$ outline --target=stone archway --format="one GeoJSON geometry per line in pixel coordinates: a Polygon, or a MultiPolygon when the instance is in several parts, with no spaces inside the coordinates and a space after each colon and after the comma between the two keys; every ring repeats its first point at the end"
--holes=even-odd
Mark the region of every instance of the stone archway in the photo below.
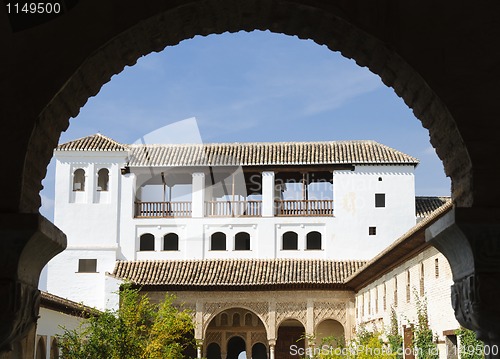
{"type": "Polygon", "coordinates": [[[345,342],[345,330],[342,324],[336,320],[332,319],[324,319],[316,325],[315,334],[315,343],[318,348],[323,344],[330,346],[337,347],[343,345],[345,342]]]}
{"type": "Polygon", "coordinates": [[[492,310],[495,303],[481,288],[498,283],[500,256],[487,248],[496,248],[499,234],[499,191],[494,180],[499,169],[491,165],[498,156],[496,120],[499,112],[495,91],[500,75],[495,65],[500,59],[500,51],[490,45],[488,34],[496,34],[500,28],[491,16],[500,10],[495,2],[483,6],[471,17],[468,5],[454,3],[450,12],[441,10],[430,0],[416,4],[405,3],[350,1],[274,1],[258,0],[192,1],[186,4],[158,2],[147,6],[129,1],[111,1],[105,6],[97,0],[89,0],[66,13],[63,18],[23,32],[6,26],[1,28],[6,50],[4,60],[6,90],[2,88],[2,118],[8,119],[0,127],[7,135],[2,144],[6,154],[3,164],[10,174],[2,179],[5,193],[1,204],[5,247],[10,249],[9,255],[1,260],[6,266],[2,288],[8,303],[26,303],[19,312],[7,307],[1,322],[0,345],[3,350],[28,333],[38,313],[31,313],[37,306],[36,286],[40,268],[65,245],[61,234],[57,240],[46,239],[57,236],[56,231],[36,215],[40,204],[39,192],[49,159],[60,134],[68,125],[68,119],[115,74],[136,61],[138,57],[194,36],[229,31],[264,29],[311,39],[343,54],[376,73],[404,99],[431,134],[431,141],[443,161],[446,172],[452,179],[454,199],[458,207],[453,219],[458,224],[446,232],[452,237],[458,236],[466,253],[456,259],[456,242],[440,236],[436,244],[450,260],[457,286],[454,293],[455,308],[462,323],[477,330],[483,338],[498,338],[498,311],[492,310]],[[46,247],[53,247],[35,264],[31,260],[46,247]],[[422,16],[438,26],[420,27],[422,16]],[[465,269],[460,268],[463,262],[472,264],[465,269]],[[481,253],[495,253],[494,259],[481,253]],[[32,233],[47,235],[44,240],[32,233]],[[468,298],[487,298],[472,302],[468,298]],[[25,228],[31,228],[31,235],[24,232],[25,228]],[[111,24],[109,18],[120,18],[111,24]],[[32,217],[19,214],[32,213],[32,217]]]}
{"type": "Polygon", "coordinates": [[[206,327],[203,341],[207,346],[205,350],[208,356],[208,347],[212,344],[217,344],[221,351],[223,358],[226,354],[227,357],[236,355],[236,359],[241,350],[236,353],[235,350],[241,347],[239,342],[230,348],[230,342],[232,338],[240,338],[244,344],[244,350],[248,358],[251,356],[253,345],[257,343],[268,343],[268,337],[266,327],[258,315],[248,309],[240,307],[231,307],[221,311],[211,319],[206,327]]]}
{"type": "Polygon", "coordinates": [[[302,358],[305,354],[306,344],[305,335],[305,327],[301,322],[295,319],[286,319],[279,324],[275,351],[276,355],[276,358],[289,359],[302,358]]]}

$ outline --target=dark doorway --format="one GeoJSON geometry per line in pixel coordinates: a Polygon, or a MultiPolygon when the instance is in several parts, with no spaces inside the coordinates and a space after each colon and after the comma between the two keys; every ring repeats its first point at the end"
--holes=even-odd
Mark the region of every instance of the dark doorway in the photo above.
{"type": "Polygon", "coordinates": [[[267,359],[267,350],[265,345],[261,343],[257,343],[253,345],[252,350],[252,359],[267,359]]]}
{"type": "Polygon", "coordinates": [[[290,319],[283,322],[279,327],[277,341],[275,350],[276,358],[283,359],[297,359],[302,358],[304,354],[305,342],[304,338],[305,330],[304,326],[299,321],[290,319]]]}
{"type": "Polygon", "coordinates": [[[221,352],[220,347],[219,345],[215,343],[212,343],[208,345],[207,350],[207,359],[221,359],[221,352]]]}
{"type": "Polygon", "coordinates": [[[227,351],[227,359],[238,359],[239,354],[246,351],[246,346],[245,342],[241,337],[237,336],[231,338],[228,342],[227,351]]]}

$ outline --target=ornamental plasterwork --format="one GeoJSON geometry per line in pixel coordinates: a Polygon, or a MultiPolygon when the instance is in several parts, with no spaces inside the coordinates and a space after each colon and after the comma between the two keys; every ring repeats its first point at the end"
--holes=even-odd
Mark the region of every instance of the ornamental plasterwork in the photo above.
{"type": "Polygon", "coordinates": [[[265,332],[252,332],[251,335],[251,339],[252,345],[256,343],[260,342],[267,346],[268,342],[267,337],[265,332]]]}
{"type": "Polygon", "coordinates": [[[219,347],[222,347],[221,338],[221,332],[219,331],[210,331],[208,332],[207,332],[205,337],[204,342],[207,346],[211,343],[215,343],[219,345],[219,347]]]}
{"type": "Polygon", "coordinates": [[[276,324],[279,325],[283,320],[288,319],[294,319],[299,320],[305,327],[306,320],[307,306],[305,302],[299,302],[301,303],[293,302],[289,302],[287,303],[276,303],[276,324]]]}
{"type": "Polygon", "coordinates": [[[212,303],[204,303],[203,320],[203,324],[205,329],[206,328],[215,315],[225,310],[235,308],[239,308],[248,309],[252,311],[262,320],[265,327],[268,328],[269,306],[267,302],[216,302],[212,303]]]}
{"type": "Polygon", "coordinates": [[[314,316],[315,324],[319,323],[325,319],[332,319],[336,320],[341,323],[345,328],[346,324],[346,303],[322,302],[314,302],[314,316]]]}
{"type": "Polygon", "coordinates": [[[230,331],[226,332],[226,341],[229,341],[231,338],[235,336],[239,336],[240,337],[246,341],[246,332],[242,331],[228,332],[230,331]]]}

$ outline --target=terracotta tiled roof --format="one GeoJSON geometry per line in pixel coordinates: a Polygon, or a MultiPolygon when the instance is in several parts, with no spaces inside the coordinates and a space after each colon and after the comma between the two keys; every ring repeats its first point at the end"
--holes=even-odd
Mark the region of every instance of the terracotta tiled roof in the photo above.
{"type": "Polygon", "coordinates": [[[88,317],[93,315],[97,315],[100,313],[97,309],[86,306],[80,303],[75,302],[55,295],[47,292],[41,291],[40,302],[41,307],[42,307],[64,313],[70,315],[81,317],[88,317]]]}
{"type": "Polygon", "coordinates": [[[93,135],[82,138],[59,145],[55,150],[62,151],[127,151],[127,146],[119,143],[110,138],[98,133],[93,135]]]}
{"type": "Polygon", "coordinates": [[[292,142],[258,143],[233,143],[182,145],[131,145],[130,166],[215,166],[234,165],[238,166],[267,165],[294,165],[329,164],[399,164],[418,165],[418,159],[391,148],[373,141],[336,141],[332,142],[292,142]]]}
{"type": "Polygon", "coordinates": [[[215,260],[156,260],[134,261],[118,261],[112,274],[114,276],[142,286],[154,285],[159,286],[194,288],[200,289],[218,287],[243,289],[247,288],[304,285],[325,285],[342,284],[345,278],[351,275],[363,265],[364,261],[303,260],[297,259],[247,259],[215,260]]]}
{"type": "Polygon", "coordinates": [[[417,196],[415,200],[416,208],[416,216],[419,218],[423,218],[428,216],[432,214],[436,210],[442,206],[451,202],[451,197],[421,197],[417,196]]]}
{"type": "Polygon", "coordinates": [[[250,143],[187,144],[150,144],[146,145],[138,144],[131,145],[121,144],[101,134],[90,135],[58,146],[57,151],[129,151],[130,157],[129,166],[136,167],[147,166],[217,166],[288,165],[343,164],[397,164],[418,165],[418,159],[374,141],[341,141],[319,142],[284,142],[250,143]]]}

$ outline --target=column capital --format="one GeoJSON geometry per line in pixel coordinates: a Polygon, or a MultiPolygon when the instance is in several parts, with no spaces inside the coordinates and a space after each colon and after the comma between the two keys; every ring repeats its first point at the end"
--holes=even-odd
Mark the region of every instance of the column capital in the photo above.
{"type": "MultiPolygon", "coordinates": [[[[451,298],[456,318],[461,325],[475,331],[479,339],[483,340],[486,345],[500,345],[500,309],[497,304],[500,296],[500,220],[500,211],[478,208],[455,208],[441,217],[426,230],[426,239],[442,253],[449,261],[453,276],[454,283],[451,288],[451,298]]],[[[487,358],[498,358],[499,356],[486,355],[487,358]]],[[[498,352],[490,349],[490,353],[498,352]]]]}
{"type": "Polygon", "coordinates": [[[2,266],[2,277],[0,281],[1,293],[5,293],[0,310],[0,351],[9,350],[14,342],[24,337],[33,327],[37,321],[40,301],[40,293],[38,289],[39,276],[42,269],[52,258],[66,247],[66,236],[55,225],[39,214],[4,213],[0,215],[0,262],[2,266]]]}

